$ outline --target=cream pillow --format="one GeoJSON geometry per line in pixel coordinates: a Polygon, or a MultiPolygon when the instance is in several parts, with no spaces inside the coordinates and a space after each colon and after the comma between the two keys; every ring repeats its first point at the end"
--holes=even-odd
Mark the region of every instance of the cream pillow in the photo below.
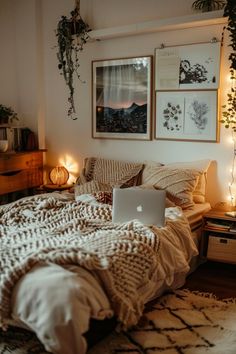
{"type": "MultiPolygon", "coordinates": [[[[156,187],[150,184],[142,184],[142,185],[131,187],[133,189],[139,188],[140,189],[151,189],[156,190],[160,188],[154,188],[156,187]]],[[[171,201],[167,196],[166,199],[165,206],[166,208],[170,207],[174,207],[175,205],[175,203],[171,201]]]]}
{"type": "Polygon", "coordinates": [[[158,162],[152,161],[145,161],[144,163],[144,167],[142,173],[141,183],[144,184],[145,184],[145,180],[147,179],[149,175],[151,175],[153,170],[154,170],[158,167],[160,167],[164,165],[158,162]]]}
{"type": "Polygon", "coordinates": [[[199,160],[186,162],[182,162],[170,163],[165,165],[166,167],[182,169],[191,169],[199,172],[199,178],[196,187],[193,192],[193,201],[196,203],[204,203],[205,201],[206,186],[207,176],[207,172],[209,167],[211,163],[211,160],[207,159],[203,159],[205,160],[199,160]]]}
{"type": "Polygon", "coordinates": [[[188,169],[171,168],[155,166],[151,164],[149,169],[145,170],[149,172],[144,175],[142,180],[144,184],[152,185],[158,189],[165,189],[167,193],[167,197],[173,202],[177,205],[182,207],[183,209],[191,207],[194,205],[193,198],[193,192],[198,182],[200,172],[188,169]]]}

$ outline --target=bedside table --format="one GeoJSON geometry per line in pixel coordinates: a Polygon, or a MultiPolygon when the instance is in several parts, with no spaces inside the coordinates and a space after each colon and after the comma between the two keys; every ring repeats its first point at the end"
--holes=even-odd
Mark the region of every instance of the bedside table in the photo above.
{"type": "Polygon", "coordinates": [[[236,264],[236,217],[226,216],[226,211],[221,209],[212,209],[203,216],[203,224],[201,244],[200,253],[201,257],[210,260],[227,263],[236,264]]]}
{"type": "Polygon", "coordinates": [[[57,185],[53,184],[46,184],[42,186],[43,190],[47,192],[61,191],[68,190],[74,185],[72,184],[57,185]]]}

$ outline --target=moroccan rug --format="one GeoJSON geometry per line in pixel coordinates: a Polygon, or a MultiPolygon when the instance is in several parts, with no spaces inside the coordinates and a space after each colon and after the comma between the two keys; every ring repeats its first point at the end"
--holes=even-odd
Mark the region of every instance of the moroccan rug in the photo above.
{"type": "MultiPolygon", "coordinates": [[[[167,294],[155,301],[149,303],[142,318],[137,326],[126,332],[117,333],[114,331],[95,346],[89,350],[88,354],[157,354],[155,353],[167,354],[236,354],[236,299],[228,300],[218,300],[209,294],[192,292],[185,290],[179,290],[175,292],[167,294]]],[[[14,328],[6,333],[0,332],[0,354],[6,354],[10,353],[19,354],[45,354],[46,352],[33,333],[14,328]]]]}

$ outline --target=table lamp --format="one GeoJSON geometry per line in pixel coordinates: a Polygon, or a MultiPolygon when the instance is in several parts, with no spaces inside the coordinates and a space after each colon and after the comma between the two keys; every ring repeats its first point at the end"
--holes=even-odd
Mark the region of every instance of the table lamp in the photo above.
{"type": "Polygon", "coordinates": [[[67,169],[63,166],[56,166],[51,170],[49,174],[49,178],[52,184],[60,186],[66,184],[69,178],[69,173],[67,169]]]}

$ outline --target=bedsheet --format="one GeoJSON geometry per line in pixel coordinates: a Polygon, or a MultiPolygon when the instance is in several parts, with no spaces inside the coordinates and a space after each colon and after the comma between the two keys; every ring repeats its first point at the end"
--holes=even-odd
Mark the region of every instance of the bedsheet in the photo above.
{"type": "Polygon", "coordinates": [[[202,223],[202,215],[207,212],[211,209],[211,207],[210,203],[206,202],[205,203],[197,204],[194,205],[193,208],[189,209],[186,209],[183,211],[190,225],[191,230],[193,231],[199,227],[202,223]]]}
{"type": "MultiPolygon", "coordinates": [[[[46,261],[41,258],[19,277],[17,284],[12,290],[11,303],[12,318],[34,330],[48,351],[59,354],[74,354],[78,353],[82,354],[86,353],[86,344],[82,335],[87,330],[89,317],[110,316],[114,313],[119,316],[116,303],[120,301],[109,288],[112,282],[107,286],[104,270],[91,267],[86,262],[81,264],[77,261],[77,265],[72,270],[71,264],[46,261]],[[97,289],[96,294],[90,289],[97,289]],[[42,281],[48,277],[48,281],[42,281]],[[69,286],[65,286],[68,281],[69,286]]],[[[151,229],[138,225],[140,233],[136,235],[135,245],[137,249],[141,246],[142,250],[138,258],[139,263],[133,263],[134,267],[130,270],[130,263],[127,270],[122,268],[121,255],[116,255],[117,266],[124,271],[119,274],[120,279],[130,272],[132,279],[141,266],[141,259],[147,257],[152,262],[144,264],[148,271],[143,273],[141,279],[145,275],[145,282],[138,280],[135,291],[142,302],[133,297],[129,305],[135,313],[135,321],[141,315],[144,303],[161,294],[166,287],[176,288],[182,285],[189,270],[189,264],[191,260],[198,252],[192,239],[188,222],[179,208],[168,208],[166,212],[167,226],[160,230],[154,227],[151,229]],[[144,233],[148,243],[148,247],[142,239],[144,233]]],[[[55,194],[50,195],[51,205],[45,197],[38,200],[41,208],[20,208],[18,215],[12,214],[15,205],[0,209],[2,221],[8,212],[15,217],[10,221],[11,236],[16,235],[17,218],[31,219],[31,225],[40,225],[40,237],[58,235],[58,228],[53,227],[49,224],[44,230],[45,224],[42,218],[42,210],[53,204],[53,200],[65,201],[65,196],[55,194]]],[[[59,224],[68,237],[68,230],[74,230],[68,220],[69,215],[65,215],[65,220],[59,224]]],[[[76,202],[67,200],[76,217],[72,219],[72,226],[81,215],[74,213],[76,202]]],[[[4,240],[4,233],[7,227],[3,226],[0,240],[4,240]]],[[[134,256],[133,248],[125,256],[134,256]]],[[[96,236],[97,231],[101,238],[101,230],[96,230],[92,237],[96,236]]],[[[134,233],[138,230],[131,230],[134,222],[127,227],[134,233]]],[[[112,232],[109,225],[107,236],[112,232]]],[[[54,217],[56,217],[56,210],[53,209],[54,217]]],[[[35,199],[29,198],[30,204],[35,199]]],[[[84,203],[79,203],[84,209],[84,203]]],[[[108,212],[109,208],[105,208],[104,210],[108,212]]],[[[95,217],[92,213],[89,217],[95,217]]],[[[119,238],[123,236],[120,232],[119,238]]],[[[131,285],[126,283],[126,287],[131,285]]]]}

